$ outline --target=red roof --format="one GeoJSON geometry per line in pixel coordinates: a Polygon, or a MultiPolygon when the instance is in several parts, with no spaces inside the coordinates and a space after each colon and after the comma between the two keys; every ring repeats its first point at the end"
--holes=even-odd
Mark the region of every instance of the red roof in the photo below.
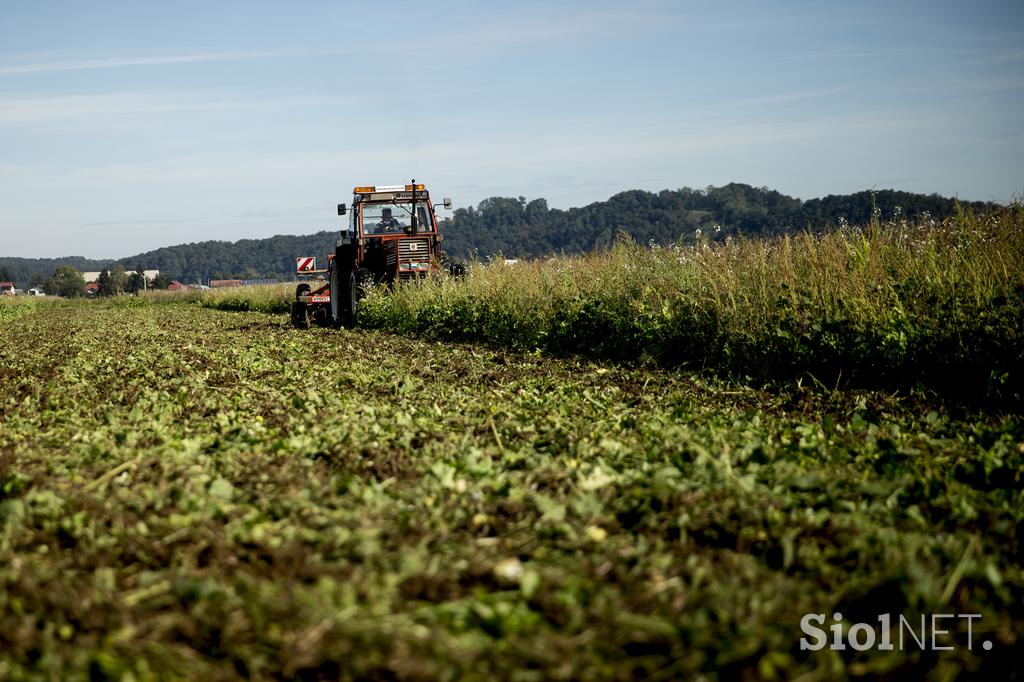
{"type": "Polygon", "coordinates": [[[15,288],[15,287],[14,283],[10,282],[0,282],[0,289],[15,288]]]}

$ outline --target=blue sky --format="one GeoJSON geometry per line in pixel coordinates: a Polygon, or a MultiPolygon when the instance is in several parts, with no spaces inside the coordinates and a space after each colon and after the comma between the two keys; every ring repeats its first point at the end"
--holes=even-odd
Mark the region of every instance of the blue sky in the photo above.
{"type": "Polygon", "coordinates": [[[21,2],[0,0],[0,255],[119,257],[179,242],[308,233],[338,227],[333,205],[348,201],[354,184],[400,182],[413,177],[465,207],[490,196],[545,197],[556,208],[583,205],[629,188],[654,190],[745,182],[806,198],[873,188],[890,188],[1004,202],[1024,192],[1024,8],[1020,1],[750,2],[362,2],[21,2]]]}

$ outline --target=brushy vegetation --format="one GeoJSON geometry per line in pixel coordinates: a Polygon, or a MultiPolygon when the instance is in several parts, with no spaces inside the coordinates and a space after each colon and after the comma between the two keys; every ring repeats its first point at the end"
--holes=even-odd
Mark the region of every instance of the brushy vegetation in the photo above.
{"type": "Polygon", "coordinates": [[[279,284],[238,286],[213,289],[174,292],[168,291],[152,291],[142,295],[146,300],[157,303],[193,303],[208,308],[223,310],[244,312],[287,313],[294,298],[295,283],[281,283],[279,284]]]}
{"type": "Polygon", "coordinates": [[[0,296],[0,324],[3,324],[13,319],[32,312],[39,306],[52,302],[53,299],[46,298],[19,296],[15,297],[9,296],[0,296]]]}
{"type": "MultiPolygon", "coordinates": [[[[1024,424],[1019,417],[963,413],[913,398],[792,383],[767,390],[717,382],[691,373],[427,341],[370,330],[292,330],[284,317],[125,300],[38,306],[0,328],[0,679],[305,678],[516,679],[831,679],[889,676],[895,679],[1011,678],[1019,674],[1024,622],[1024,424]],[[968,651],[964,620],[951,621],[953,651],[800,651],[801,615],[839,611],[852,623],[881,614],[974,613],[974,648],[968,651]]],[[[513,306],[516,292],[485,287],[512,281],[499,269],[472,277],[464,287],[513,306]]],[[[565,276],[568,291],[592,281],[565,263],[559,270],[519,270],[539,282],[565,276]]],[[[708,278],[703,266],[685,265],[684,272],[708,278]]],[[[400,291],[398,303],[425,292],[400,291]]]]}
{"type": "Polygon", "coordinates": [[[696,247],[650,248],[623,240],[610,249],[583,257],[474,267],[467,281],[440,280],[371,294],[359,314],[361,325],[449,340],[476,340],[516,349],[579,353],[618,360],[650,359],[662,364],[714,369],[735,378],[759,381],[808,375],[832,387],[838,380],[862,386],[908,387],[919,384],[963,398],[1020,402],[1024,386],[1024,207],[1017,205],[979,215],[964,211],[944,222],[874,221],[863,228],[848,227],[824,234],[770,239],[737,239],[721,245],[705,241],[696,247]]]}

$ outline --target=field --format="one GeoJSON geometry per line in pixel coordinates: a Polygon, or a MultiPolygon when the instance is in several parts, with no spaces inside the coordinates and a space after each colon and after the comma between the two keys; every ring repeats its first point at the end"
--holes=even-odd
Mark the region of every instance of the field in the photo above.
{"type": "MultiPolygon", "coordinates": [[[[997,676],[1019,674],[1024,622],[1024,422],[1015,406],[1020,352],[1020,214],[971,223],[986,249],[936,250],[933,265],[908,262],[903,251],[872,261],[893,232],[868,233],[861,257],[869,273],[835,277],[835,288],[877,284],[855,299],[817,286],[832,268],[806,264],[827,247],[847,258],[859,258],[825,239],[790,246],[808,289],[794,297],[784,278],[745,282],[706,288],[702,276],[749,273],[750,243],[685,253],[665,249],[644,260],[629,244],[591,258],[620,259],[602,287],[585,288],[571,266],[478,269],[468,280],[404,289],[389,298],[372,291],[358,329],[295,331],[280,312],[243,312],[207,297],[0,306],[0,678],[262,678],[745,679],[997,676]],[[946,620],[953,651],[801,651],[803,614],[837,612],[848,626],[886,614],[976,614],[970,650],[965,619],[946,620]],[[776,338],[773,354],[788,361],[757,373],[765,358],[647,344],[693,328],[663,320],[716,320],[711,340],[776,338]],[[985,370],[983,380],[950,384],[899,357],[939,362],[945,351],[951,363],[985,370]],[[859,345],[825,344],[817,317],[841,309],[859,345]],[[607,292],[646,286],[649,315],[616,307],[607,292]],[[545,283],[577,307],[523,304],[545,283]],[[891,298],[892,282],[913,281],[936,299],[891,298]],[[943,323],[967,329],[979,315],[989,324],[950,347],[943,323]],[[895,300],[903,303],[904,340],[886,341],[895,300]],[[870,342],[882,349],[880,375],[864,372],[870,342]],[[691,299],[714,315],[684,315],[682,293],[691,299]],[[790,328],[775,325],[795,307],[805,312],[790,328]],[[553,319],[574,332],[550,341],[553,319]],[[708,266],[729,255],[738,264],[708,266]],[[885,299],[884,314],[868,304],[885,299]]],[[[921,248],[951,235],[942,229],[918,234],[921,248]]]]}

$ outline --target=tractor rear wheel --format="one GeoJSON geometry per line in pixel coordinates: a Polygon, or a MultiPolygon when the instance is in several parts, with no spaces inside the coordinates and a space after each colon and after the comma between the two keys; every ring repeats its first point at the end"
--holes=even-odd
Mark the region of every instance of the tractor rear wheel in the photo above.
{"type": "Polygon", "coordinates": [[[359,274],[359,270],[355,270],[350,273],[348,288],[347,311],[348,318],[350,323],[354,323],[359,300],[361,297],[361,287],[359,274]]]}
{"type": "Polygon", "coordinates": [[[331,272],[330,279],[330,315],[333,326],[340,327],[351,321],[351,309],[350,300],[352,296],[351,289],[352,270],[345,271],[335,267],[331,272]]]}

